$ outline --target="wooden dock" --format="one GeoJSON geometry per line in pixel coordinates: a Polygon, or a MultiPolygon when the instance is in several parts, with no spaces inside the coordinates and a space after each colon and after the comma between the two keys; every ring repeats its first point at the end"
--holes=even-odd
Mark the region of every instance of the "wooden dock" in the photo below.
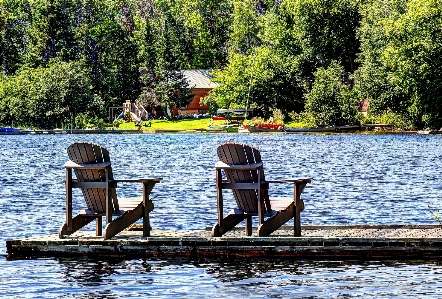
{"type": "Polygon", "coordinates": [[[171,257],[212,258],[254,257],[265,258],[291,258],[359,260],[400,259],[417,260],[442,259],[442,225],[356,225],[352,226],[303,226],[302,231],[302,237],[293,237],[293,227],[283,227],[268,237],[245,237],[243,228],[238,228],[219,238],[212,238],[210,229],[202,230],[153,230],[150,237],[142,238],[142,231],[136,229],[124,231],[108,241],[94,235],[94,232],[78,232],[66,239],[59,239],[57,234],[46,235],[6,241],[8,259],[17,259],[47,257],[68,257],[79,256],[133,258],[146,257],[171,257]]]}

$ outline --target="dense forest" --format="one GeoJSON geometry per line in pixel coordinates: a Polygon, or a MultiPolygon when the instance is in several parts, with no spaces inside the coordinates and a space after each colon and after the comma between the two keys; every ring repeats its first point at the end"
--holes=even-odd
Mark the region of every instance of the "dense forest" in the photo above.
{"type": "Polygon", "coordinates": [[[267,116],[276,111],[311,126],[343,125],[364,122],[388,122],[405,129],[440,128],[442,124],[442,0],[105,0],[0,0],[0,124],[30,126],[42,128],[66,127],[74,118],[78,124],[100,122],[107,117],[109,107],[122,105],[126,100],[137,101],[149,106],[184,105],[189,88],[180,77],[180,69],[213,69],[213,80],[220,85],[204,100],[212,109],[251,106],[267,116]],[[357,111],[362,101],[368,103],[368,116],[361,116],[357,111]]]}

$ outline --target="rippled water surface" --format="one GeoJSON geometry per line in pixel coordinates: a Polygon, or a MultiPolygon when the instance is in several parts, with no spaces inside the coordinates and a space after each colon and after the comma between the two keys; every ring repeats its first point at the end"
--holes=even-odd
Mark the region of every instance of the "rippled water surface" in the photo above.
{"type": "MultiPolygon", "coordinates": [[[[303,195],[307,207],[302,215],[302,224],[412,224],[437,223],[427,208],[429,203],[433,208],[441,205],[442,136],[417,135],[378,135],[224,134],[92,135],[48,135],[0,136],[0,242],[16,238],[57,232],[64,221],[64,164],[67,160],[66,147],[73,142],[80,141],[96,142],[108,148],[112,159],[114,176],[119,178],[162,177],[163,181],[155,187],[152,198],[155,204],[151,219],[153,228],[170,229],[203,228],[214,224],[217,218],[214,182],[214,168],[217,145],[228,141],[243,142],[257,147],[262,153],[268,180],[309,175],[315,180],[305,188],[303,195]]],[[[439,262],[346,262],[287,260],[272,260],[192,261],[179,259],[167,260],[150,259],[140,260],[46,259],[10,261],[0,256],[0,294],[13,298],[113,298],[136,297],[169,298],[410,298],[440,298],[442,266],[439,262]]],[[[137,196],[141,190],[129,186],[118,190],[121,196],[137,196]]],[[[291,188],[280,187],[271,191],[272,195],[290,195],[291,188]]],[[[74,200],[74,209],[81,209],[83,200],[79,197],[74,200]]],[[[2,244],[0,254],[4,256],[6,249],[2,244]]]]}

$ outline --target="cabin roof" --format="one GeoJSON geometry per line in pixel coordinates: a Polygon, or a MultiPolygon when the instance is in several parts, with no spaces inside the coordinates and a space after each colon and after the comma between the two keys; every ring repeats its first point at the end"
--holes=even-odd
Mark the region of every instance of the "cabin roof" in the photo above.
{"type": "Polygon", "coordinates": [[[211,89],[219,85],[220,84],[210,81],[214,77],[211,73],[212,70],[208,69],[192,69],[190,70],[183,70],[182,72],[188,83],[189,83],[190,87],[197,89],[211,89]]]}

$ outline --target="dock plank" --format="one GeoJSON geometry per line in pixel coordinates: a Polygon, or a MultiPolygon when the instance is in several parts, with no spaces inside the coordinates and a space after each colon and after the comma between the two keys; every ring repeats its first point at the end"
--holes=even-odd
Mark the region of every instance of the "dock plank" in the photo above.
{"type": "MultiPolygon", "coordinates": [[[[276,257],[338,259],[440,259],[442,255],[442,227],[438,225],[355,225],[351,226],[303,226],[302,237],[293,237],[293,227],[283,227],[267,237],[244,236],[244,228],[235,228],[224,236],[215,238],[211,236],[211,229],[195,230],[151,230],[151,237],[142,237],[142,232],[139,227],[135,226],[130,230],[123,231],[112,239],[108,240],[95,236],[94,232],[79,231],[65,239],[59,239],[57,234],[38,236],[6,241],[7,251],[7,258],[13,259],[66,256],[117,257],[124,258],[162,256],[217,258],[242,257],[276,257]]],[[[255,227],[252,232],[257,232],[255,227]]]]}

